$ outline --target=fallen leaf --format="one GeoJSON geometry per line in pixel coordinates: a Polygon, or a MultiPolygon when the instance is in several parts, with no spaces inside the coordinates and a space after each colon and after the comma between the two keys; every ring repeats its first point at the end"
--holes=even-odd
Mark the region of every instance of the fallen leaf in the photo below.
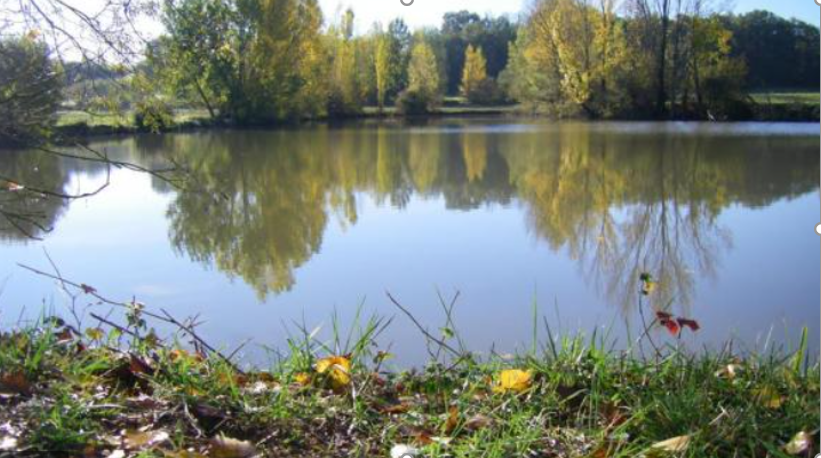
{"type": "Polygon", "coordinates": [[[23,372],[14,372],[0,375],[0,393],[7,394],[28,394],[31,390],[31,384],[23,372]]]}
{"type": "Polygon", "coordinates": [[[150,375],[154,373],[154,370],[147,360],[133,353],[129,354],[129,368],[133,374],[137,375],[140,374],[150,375]]]}
{"type": "Polygon", "coordinates": [[[656,282],[651,280],[648,280],[643,282],[642,289],[642,294],[646,296],[650,294],[657,288],[657,284],[656,282]]]}
{"type": "Polygon", "coordinates": [[[58,343],[63,343],[72,341],[74,336],[70,328],[65,328],[60,331],[55,333],[56,338],[58,343]]]}
{"type": "Polygon", "coordinates": [[[421,456],[419,450],[411,446],[403,444],[397,444],[391,448],[390,453],[391,458],[415,458],[421,456]]]}
{"type": "Polygon", "coordinates": [[[309,374],[302,372],[303,373],[298,373],[294,375],[294,379],[297,384],[302,386],[306,386],[310,384],[311,380],[311,376],[309,374]]]}
{"type": "Polygon", "coordinates": [[[13,451],[17,448],[18,440],[17,438],[10,436],[4,436],[0,438],[0,451],[13,451]]]}
{"type": "Polygon", "coordinates": [[[511,392],[520,393],[530,388],[532,384],[532,373],[533,372],[515,369],[501,371],[498,378],[498,383],[493,388],[494,392],[500,393],[511,392]]]}
{"type": "Polygon", "coordinates": [[[137,431],[127,432],[124,439],[124,444],[126,448],[131,450],[152,448],[165,442],[170,439],[170,435],[166,432],[162,430],[158,430],[154,431],[139,432],[137,431]]]}
{"type": "Polygon", "coordinates": [[[216,458],[248,458],[255,455],[257,453],[255,448],[250,442],[235,439],[221,435],[212,439],[211,442],[210,456],[216,458]]]}
{"type": "Polygon", "coordinates": [[[481,414],[477,414],[467,420],[464,425],[464,428],[472,431],[488,427],[492,424],[492,419],[489,417],[481,414]]]}
{"type": "Polygon", "coordinates": [[[673,453],[685,451],[689,445],[691,438],[689,435],[684,435],[671,438],[651,445],[651,449],[667,452],[673,452],[673,453]]]}
{"type": "Polygon", "coordinates": [[[790,455],[798,455],[806,453],[812,445],[813,441],[812,435],[804,431],[799,431],[791,440],[791,441],[784,446],[784,451],[790,455]]]}
{"type": "Polygon", "coordinates": [[[446,419],[444,430],[446,434],[449,434],[455,430],[458,424],[459,414],[459,409],[455,406],[450,407],[447,420],[446,419]]]}
{"type": "Polygon", "coordinates": [[[770,409],[777,409],[781,407],[784,401],[784,397],[775,389],[769,386],[764,387],[753,390],[753,394],[761,405],[770,409]]]}
{"type": "Polygon", "coordinates": [[[409,411],[411,407],[409,403],[404,403],[403,403],[386,406],[381,409],[382,413],[387,414],[396,414],[405,413],[409,411]]]}
{"type": "Polygon", "coordinates": [[[344,390],[351,382],[351,360],[343,356],[331,356],[317,361],[315,369],[318,373],[327,375],[332,389],[336,391],[344,390]]]}

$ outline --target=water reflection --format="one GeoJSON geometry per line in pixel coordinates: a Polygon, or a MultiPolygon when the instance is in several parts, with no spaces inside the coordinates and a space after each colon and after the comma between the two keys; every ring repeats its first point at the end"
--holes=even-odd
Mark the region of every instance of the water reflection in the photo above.
{"type": "Polygon", "coordinates": [[[718,215],[731,205],[759,206],[812,191],[817,185],[817,138],[708,135],[634,134],[586,129],[582,124],[558,128],[516,133],[430,129],[404,130],[382,127],[347,129],[316,128],[283,132],[240,132],[174,136],[141,152],[172,154],[177,161],[188,164],[199,181],[219,193],[181,192],[168,210],[171,241],[180,252],[244,280],[255,288],[260,298],[288,290],[294,285],[294,271],[319,251],[329,216],[351,226],[357,222],[357,194],[369,193],[382,203],[402,208],[413,195],[443,197],[449,209],[471,209],[483,205],[521,203],[526,209],[528,226],[554,250],[565,249],[607,297],[608,302],[628,308],[637,302],[632,280],[642,271],[652,271],[662,286],[655,300],[665,303],[673,299],[684,306],[690,303],[695,275],[714,276],[723,251],[731,247],[732,235],[718,224],[718,215]]]}
{"type": "MultiPolygon", "coordinates": [[[[197,185],[189,190],[175,190],[159,179],[152,183],[156,191],[174,195],[167,212],[170,240],[178,253],[245,281],[255,289],[259,299],[291,289],[295,283],[294,272],[321,250],[324,234],[332,217],[347,227],[358,223],[359,200],[365,193],[383,205],[403,209],[414,196],[443,199],[448,209],[469,210],[484,206],[522,205],[530,231],[554,250],[566,250],[591,284],[595,284],[607,301],[628,310],[637,303],[633,279],[642,271],[650,271],[660,280],[659,305],[673,300],[685,308],[691,302],[696,278],[715,276],[724,253],[732,247],[733,233],[720,225],[718,216],[731,206],[757,207],[817,190],[818,138],[810,136],[746,135],[599,128],[580,123],[519,129],[450,125],[406,129],[382,125],[335,128],[324,126],[276,132],[215,132],[139,138],[109,144],[125,158],[156,165],[171,159],[188,167],[197,185]]],[[[34,155],[0,156],[0,170],[24,177],[27,170],[38,170],[37,179],[59,190],[68,182],[65,162],[34,155]]],[[[34,201],[1,201],[4,210],[14,205],[44,213],[47,226],[54,223],[63,208],[57,200],[34,201]]],[[[0,226],[0,236],[19,238],[21,234],[8,224],[0,226]]]]}

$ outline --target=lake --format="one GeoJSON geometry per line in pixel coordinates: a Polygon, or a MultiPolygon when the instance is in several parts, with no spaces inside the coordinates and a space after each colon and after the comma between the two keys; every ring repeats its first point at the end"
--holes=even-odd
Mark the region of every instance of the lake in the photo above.
{"type": "MultiPolygon", "coordinates": [[[[45,249],[67,278],[92,285],[106,296],[127,301],[133,296],[153,309],[165,308],[179,317],[200,314],[202,335],[228,349],[253,338],[242,354],[251,362],[265,359],[264,345],[282,348],[297,322],[329,339],[334,312],[346,328],[361,305],[363,315],[395,316],[393,324],[378,340],[396,356],[396,364],[418,364],[427,358],[423,337],[386,297],[387,290],[437,335],[445,317],[437,294],[447,301],[459,290],[454,322],[468,349],[506,353],[531,347],[535,303],[539,316],[538,339],[545,340],[544,320],[554,333],[601,332],[618,348],[641,332],[639,306],[650,316],[655,309],[698,320],[701,330],[682,334],[682,343],[694,349],[717,348],[731,338],[737,347],[759,352],[766,346],[795,346],[805,325],[817,352],[819,339],[819,237],[813,229],[820,220],[818,124],[582,123],[487,119],[444,119],[420,125],[361,123],[337,126],[317,125],[277,131],[214,131],[96,140],[90,147],[152,169],[165,167],[172,161],[188,168],[188,180],[182,189],[145,173],[112,168],[108,187],[93,197],[69,202],[32,198],[3,201],[0,205],[32,214],[48,233],[33,223],[0,221],[0,322],[4,326],[35,317],[45,306],[65,315],[67,300],[52,281],[19,268],[17,262],[50,271],[45,249]],[[640,296],[640,273],[652,273],[659,286],[649,297],[640,296]]],[[[1,152],[0,170],[34,187],[75,193],[92,190],[108,180],[105,167],[36,153],[1,152]]],[[[657,328],[653,337],[664,342],[676,342],[657,328]]]]}

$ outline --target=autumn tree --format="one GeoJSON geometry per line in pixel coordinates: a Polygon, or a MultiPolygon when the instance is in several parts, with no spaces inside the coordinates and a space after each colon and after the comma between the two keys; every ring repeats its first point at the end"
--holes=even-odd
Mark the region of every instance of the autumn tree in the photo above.
{"type": "Polygon", "coordinates": [[[439,70],[436,56],[431,46],[421,33],[417,38],[412,51],[408,70],[409,80],[409,86],[397,102],[400,110],[406,113],[424,113],[432,110],[438,105],[440,97],[440,87],[439,70]]]}
{"type": "Polygon", "coordinates": [[[463,69],[460,90],[461,94],[472,101],[477,95],[482,85],[487,78],[486,61],[481,48],[476,48],[470,44],[465,51],[465,64],[463,69]]]}

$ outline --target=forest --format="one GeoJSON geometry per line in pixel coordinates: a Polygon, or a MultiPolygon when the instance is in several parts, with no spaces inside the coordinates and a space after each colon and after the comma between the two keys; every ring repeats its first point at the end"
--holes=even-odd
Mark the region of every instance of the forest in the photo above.
{"type": "Polygon", "coordinates": [[[425,115],[448,105],[477,106],[515,106],[518,111],[554,116],[599,119],[681,119],[744,120],[756,117],[756,91],[819,91],[819,28],[795,19],[786,19],[762,10],[739,15],[722,12],[703,0],[624,0],[539,0],[517,17],[484,17],[464,10],[445,14],[440,27],[413,30],[401,19],[359,30],[353,9],[331,17],[324,16],[316,0],[168,0],[155,14],[165,33],[147,42],[133,67],[89,58],[71,60],[59,55],[37,29],[18,37],[5,34],[0,42],[0,134],[7,139],[43,138],[51,131],[60,111],[129,112],[138,127],[156,132],[173,126],[175,111],[202,110],[209,122],[232,125],[268,125],[308,119],[356,117],[371,114],[425,115]]]}

